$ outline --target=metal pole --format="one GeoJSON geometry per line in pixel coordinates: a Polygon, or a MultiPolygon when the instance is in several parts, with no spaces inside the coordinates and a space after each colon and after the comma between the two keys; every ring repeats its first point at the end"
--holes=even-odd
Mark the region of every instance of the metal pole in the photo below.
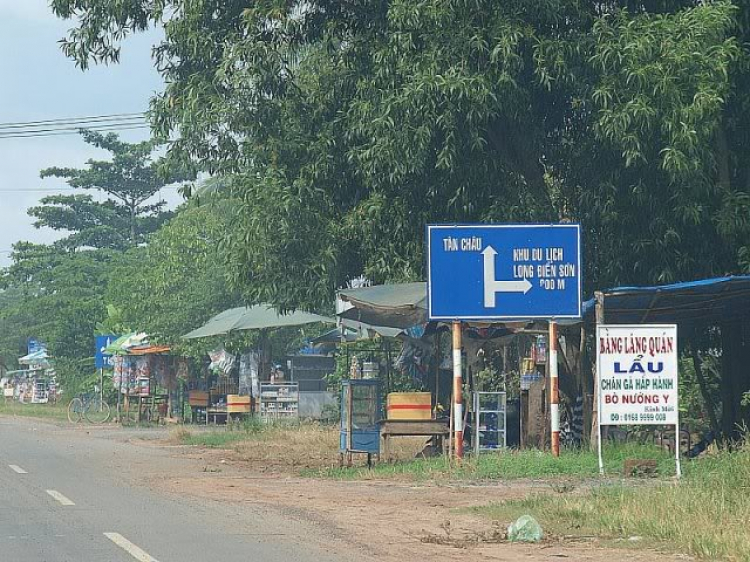
{"type": "Polygon", "coordinates": [[[100,370],[100,411],[104,410],[103,409],[103,366],[100,370]]]}
{"type": "MultiPolygon", "coordinates": [[[[599,366],[595,360],[593,371],[594,371],[594,400],[591,402],[594,409],[592,413],[592,424],[596,423],[596,431],[591,431],[592,439],[590,444],[592,448],[596,446],[600,448],[601,438],[602,433],[601,428],[601,421],[599,415],[599,405],[600,379],[599,366]]],[[[604,309],[604,293],[600,292],[595,292],[595,319],[597,327],[604,324],[605,320],[604,309]]],[[[596,344],[598,349],[598,329],[595,329],[597,340],[596,344]]]]}
{"type": "Polygon", "coordinates": [[[553,456],[559,457],[560,453],[560,429],[559,406],[559,389],[558,368],[557,345],[557,324],[553,321],[549,321],[549,369],[550,391],[551,442],[551,448],[553,456]]]}
{"type": "Polygon", "coordinates": [[[462,326],[460,321],[454,321],[452,325],[453,356],[454,392],[454,427],[455,455],[457,459],[463,459],[463,412],[462,389],[462,326]]]}
{"type": "Polygon", "coordinates": [[[679,420],[675,427],[676,434],[675,437],[675,449],[676,471],[676,475],[677,479],[680,479],[682,474],[681,468],[680,453],[680,445],[681,441],[679,420]]]}

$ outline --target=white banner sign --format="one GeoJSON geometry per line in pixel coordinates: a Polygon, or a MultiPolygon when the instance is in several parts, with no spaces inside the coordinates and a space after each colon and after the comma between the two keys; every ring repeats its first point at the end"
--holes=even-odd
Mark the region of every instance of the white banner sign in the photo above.
{"type": "Polygon", "coordinates": [[[597,330],[597,358],[599,417],[600,425],[645,425],[649,424],[678,425],[678,366],[677,327],[673,325],[598,325],[597,330]]]}

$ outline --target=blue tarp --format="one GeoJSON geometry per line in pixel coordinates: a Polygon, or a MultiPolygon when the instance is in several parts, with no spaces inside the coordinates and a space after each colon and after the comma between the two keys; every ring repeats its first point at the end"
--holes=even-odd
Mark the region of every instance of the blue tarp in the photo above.
{"type": "MultiPolygon", "coordinates": [[[[750,275],[740,275],[678,283],[667,285],[644,287],[619,287],[604,291],[604,319],[606,323],[638,324],[643,323],[671,323],[701,325],[717,324],[729,320],[746,319],[750,313],[750,275]]],[[[595,312],[595,299],[584,302],[583,313],[586,320],[593,321],[595,312]]]]}

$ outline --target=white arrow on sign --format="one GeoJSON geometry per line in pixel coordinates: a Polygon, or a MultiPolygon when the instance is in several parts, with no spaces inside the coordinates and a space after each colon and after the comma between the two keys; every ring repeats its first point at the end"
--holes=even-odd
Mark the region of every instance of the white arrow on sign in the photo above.
{"type": "Polygon", "coordinates": [[[496,305],[496,293],[501,292],[514,292],[526,294],[532,288],[532,284],[526,279],[518,281],[499,281],[495,279],[495,259],[497,252],[492,246],[488,246],[481,252],[483,256],[484,276],[484,307],[493,309],[496,305]]]}

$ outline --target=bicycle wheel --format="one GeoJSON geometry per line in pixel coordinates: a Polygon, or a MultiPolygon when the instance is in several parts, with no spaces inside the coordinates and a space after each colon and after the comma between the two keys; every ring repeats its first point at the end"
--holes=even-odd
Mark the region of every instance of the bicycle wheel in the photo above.
{"type": "Polygon", "coordinates": [[[84,407],[82,400],[77,397],[70,401],[67,410],[67,415],[70,423],[80,423],[83,417],[84,407]]]}
{"type": "Polygon", "coordinates": [[[104,423],[110,418],[110,408],[108,404],[96,397],[91,400],[87,403],[84,413],[86,420],[93,424],[99,424],[104,423]]]}

